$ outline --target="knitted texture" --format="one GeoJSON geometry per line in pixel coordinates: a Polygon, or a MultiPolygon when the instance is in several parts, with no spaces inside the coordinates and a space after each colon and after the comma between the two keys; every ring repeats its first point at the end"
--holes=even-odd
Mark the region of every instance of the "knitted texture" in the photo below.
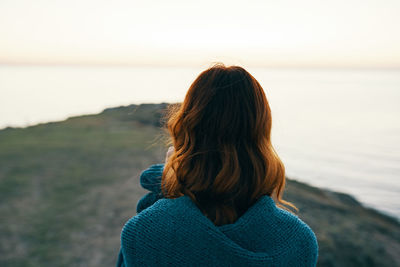
{"type": "Polygon", "coordinates": [[[117,267],[142,266],[315,266],[318,254],[318,247],[315,235],[308,225],[291,213],[277,207],[273,199],[266,195],[262,197],[252,206],[234,223],[216,227],[198,208],[187,195],[173,199],[163,198],[160,187],[164,164],[157,164],[142,172],[140,179],[141,185],[151,191],[140,200],[137,206],[138,214],[130,219],[122,229],[121,238],[121,247],[117,267]]]}

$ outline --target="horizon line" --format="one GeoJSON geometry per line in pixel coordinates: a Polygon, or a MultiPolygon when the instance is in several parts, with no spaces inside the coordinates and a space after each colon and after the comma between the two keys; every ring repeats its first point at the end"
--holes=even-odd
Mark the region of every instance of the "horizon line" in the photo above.
{"type": "MultiPolygon", "coordinates": [[[[165,62],[161,63],[154,63],[152,62],[148,63],[114,62],[38,62],[0,62],[0,66],[15,67],[21,66],[32,67],[38,66],[59,67],[111,67],[144,68],[195,68],[204,67],[205,65],[210,66],[218,62],[224,63],[222,59],[219,61],[211,61],[208,63],[170,63],[165,62]]],[[[400,70],[400,65],[389,65],[379,64],[369,65],[337,64],[333,65],[325,64],[268,64],[248,63],[246,64],[225,64],[229,66],[234,65],[246,65],[246,67],[255,68],[278,69],[340,69],[381,70],[400,70]]]]}

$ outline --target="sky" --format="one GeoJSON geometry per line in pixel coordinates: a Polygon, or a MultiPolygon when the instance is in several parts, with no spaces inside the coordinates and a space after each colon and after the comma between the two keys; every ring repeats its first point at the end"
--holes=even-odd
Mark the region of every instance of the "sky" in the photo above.
{"type": "Polygon", "coordinates": [[[0,64],[127,64],[140,66],[151,65],[196,65],[217,61],[231,62],[257,66],[292,67],[400,67],[400,0],[344,0],[324,1],[316,0],[290,1],[286,0],[240,1],[208,1],[146,0],[148,1],[102,0],[0,0],[0,64]]]}

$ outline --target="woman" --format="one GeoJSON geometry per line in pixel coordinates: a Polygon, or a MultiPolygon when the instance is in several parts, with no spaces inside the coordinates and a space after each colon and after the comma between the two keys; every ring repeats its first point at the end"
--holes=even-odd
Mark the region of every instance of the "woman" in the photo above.
{"type": "Polygon", "coordinates": [[[188,90],[184,102],[170,111],[167,128],[172,139],[173,149],[168,150],[166,163],[153,165],[141,174],[140,181],[142,186],[151,191],[140,200],[137,207],[138,214],[126,223],[121,234],[121,249],[117,266],[316,266],[318,248],[316,238],[312,230],[295,215],[288,211],[288,207],[295,208],[292,204],[283,200],[282,196],[285,184],[285,173],[284,166],[271,145],[271,111],[262,87],[245,69],[237,66],[228,67],[218,64],[201,73],[188,90]]]}

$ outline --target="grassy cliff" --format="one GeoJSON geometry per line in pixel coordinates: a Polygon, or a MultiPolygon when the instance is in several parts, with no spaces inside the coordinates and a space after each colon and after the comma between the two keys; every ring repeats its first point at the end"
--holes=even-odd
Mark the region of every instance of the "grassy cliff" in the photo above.
{"type": "MultiPolygon", "coordinates": [[[[162,112],[166,104],[144,104],[108,109],[99,114],[76,117],[60,122],[43,124],[25,128],[8,128],[0,130],[0,266],[114,266],[119,248],[119,234],[124,222],[135,214],[136,202],[146,192],[137,185],[140,172],[151,164],[163,162],[165,150],[159,125],[162,112]]],[[[289,181],[285,197],[300,209],[299,216],[311,226],[317,235],[320,247],[319,266],[400,266],[400,226],[398,221],[362,206],[350,196],[315,188],[296,181],[289,181]]]]}

